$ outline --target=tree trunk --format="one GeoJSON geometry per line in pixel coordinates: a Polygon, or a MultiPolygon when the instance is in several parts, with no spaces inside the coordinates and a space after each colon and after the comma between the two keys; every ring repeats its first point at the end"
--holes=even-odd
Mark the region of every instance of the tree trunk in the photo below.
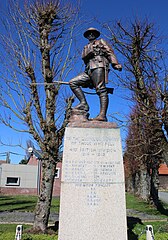
{"type": "Polygon", "coordinates": [[[136,177],[135,183],[136,181],[135,188],[135,195],[136,195],[140,198],[146,201],[150,200],[149,199],[150,193],[150,176],[146,168],[145,167],[141,167],[141,168],[136,177]]]}
{"type": "Polygon", "coordinates": [[[126,189],[129,193],[134,194],[135,190],[135,175],[137,174],[131,174],[133,175],[129,175],[126,179],[125,181],[126,183],[126,189]]]}
{"type": "Polygon", "coordinates": [[[153,204],[154,204],[158,209],[160,205],[159,204],[158,190],[159,186],[159,179],[158,168],[154,167],[153,169],[152,167],[151,180],[151,184],[150,195],[150,199],[153,204]]]}
{"type": "Polygon", "coordinates": [[[46,232],[49,216],[52,197],[53,185],[55,173],[56,165],[56,161],[54,161],[54,159],[49,158],[47,159],[42,160],[42,177],[41,182],[40,193],[36,207],[35,213],[34,224],[33,228],[36,230],[43,231],[41,232],[46,232]]]}

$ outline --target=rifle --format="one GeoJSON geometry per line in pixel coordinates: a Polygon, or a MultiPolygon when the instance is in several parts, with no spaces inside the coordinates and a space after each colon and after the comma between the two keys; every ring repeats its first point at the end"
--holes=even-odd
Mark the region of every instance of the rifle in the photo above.
{"type": "MultiPolygon", "coordinates": [[[[55,81],[51,83],[33,83],[30,85],[51,85],[56,84],[69,85],[69,82],[57,81],[55,81]]],[[[109,94],[113,94],[114,90],[114,88],[112,88],[106,87],[108,95],[109,94]]],[[[83,91],[84,93],[92,95],[97,94],[95,93],[91,93],[83,91]]],[[[91,89],[93,89],[92,87],[91,89]]]]}

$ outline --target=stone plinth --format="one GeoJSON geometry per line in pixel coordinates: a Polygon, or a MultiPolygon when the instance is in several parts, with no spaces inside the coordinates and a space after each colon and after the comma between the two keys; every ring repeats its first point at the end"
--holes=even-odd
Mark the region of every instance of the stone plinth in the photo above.
{"type": "Polygon", "coordinates": [[[109,123],[110,129],[107,122],[104,129],[103,123],[98,127],[89,124],[88,127],[72,126],[72,124],[66,128],[64,146],[62,173],[61,194],[59,232],[59,240],[127,240],[127,234],[125,198],[124,175],[120,135],[120,131],[116,128],[111,128],[111,124],[109,123]]]}

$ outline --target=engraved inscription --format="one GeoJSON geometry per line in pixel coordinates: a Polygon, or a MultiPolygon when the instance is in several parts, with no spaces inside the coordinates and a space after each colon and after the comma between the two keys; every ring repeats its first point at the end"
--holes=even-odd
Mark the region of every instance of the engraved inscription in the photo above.
{"type": "Polygon", "coordinates": [[[85,200],[87,205],[93,207],[99,206],[99,203],[101,203],[101,194],[99,194],[99,191],[103,191],[101,190],[105,188],[110,188],[111,185],[110,184],[106,184],[90,183],[76,183],[75,185],[76,187],[80,187],[84,188],[84,192],[88,192],[86,193],[86,197],[85,200]]]}
{"type": "Polygon", "coordinates": [[[69,182],[82,183],[87,183],[91,182],[96,183],[113,183],[118,181],[118,175],[121,164],[121,161],[116,161],[116,157],[118,141],[118,138],[110,137],[105,137],[101,139],[94,137],[88,136],[90,137],[74,137],[68,136],[66,140],[70,143],[67,147],[66,145],[67,152],[71,155],[70,159],[72,160],[67,159],[67,154],[63,161],[64,166],[64,170],[63,181],[69,182]]]}

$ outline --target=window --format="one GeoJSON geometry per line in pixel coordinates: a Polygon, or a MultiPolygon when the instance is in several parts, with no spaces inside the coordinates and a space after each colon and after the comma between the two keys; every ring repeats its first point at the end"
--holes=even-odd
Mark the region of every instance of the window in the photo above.
{"type": "Polygon", "coordinates": [[[60,176],[60,168],[56,168],[55,177],[55,178],[59,178],[60,176]]]}
{"type": "Polygon", "coordinates": [[[20,184],[20,177],[8,177],[7,176],[6,185],[13,186],[19,186],[20,184]]]}

